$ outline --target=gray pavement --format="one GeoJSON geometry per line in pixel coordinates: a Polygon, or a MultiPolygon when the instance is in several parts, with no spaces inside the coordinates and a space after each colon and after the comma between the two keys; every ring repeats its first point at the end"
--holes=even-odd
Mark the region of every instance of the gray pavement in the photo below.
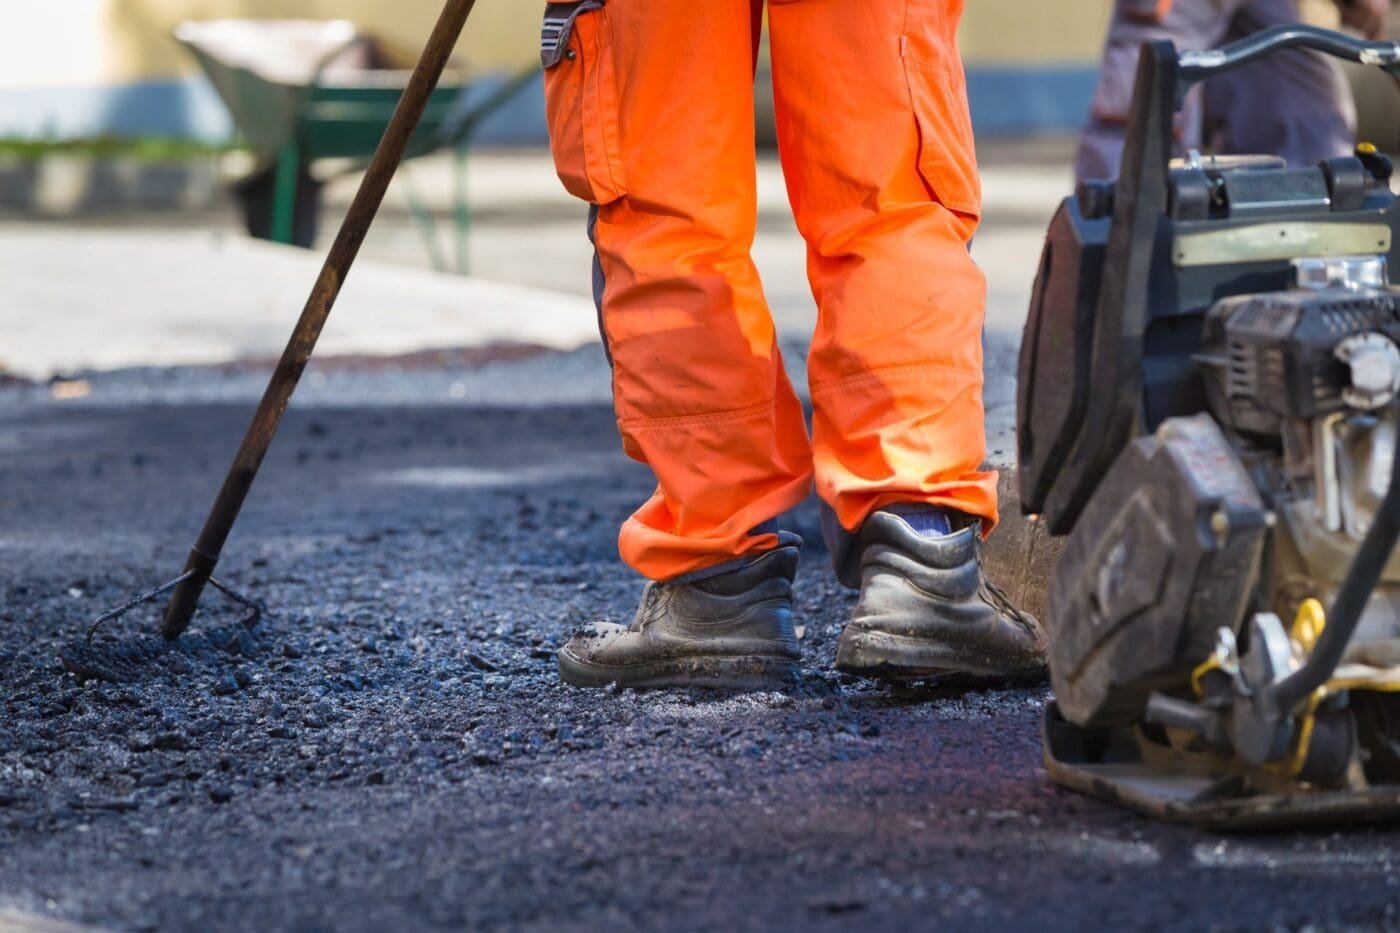
{"type": "MultiPolygon", "coordinates": [[[[615,556],[616,524],[650,488],[646,471],[620,454],[606,400],[519,406],[508,395],[562,361],[597,360],[593,348],[486,367],[495,403],[424,404],[420,372],[392,367],[367,373],[364,402],[326,406],[308,396],[292,409],[221,564],[220,577],[266,601],[271,614],[253,637],[232,637],[230,608],[211,595],[182,647],[157,655],[129,683],[80,685],[59,670],[54,653],[99,611],[176,572],[248,413],[246,398],[117,402],[99,377],[85,400],[1,392],[0,454],[0,920],[54,918],[118,930],[804,930],[1373,930],[1400,924],[1400,843],[1389,829],[1221,837],[1154,823],[1051,787],[1040,764],[1038,721],[1045,688],[959,694],[928,684],[894,688],[833,673],[835,642],[855,597],[834,583],[810,501],[783,519],[807,539],[797,583],[804,681],[790,692],[729,696],[689,692],[578,691],[557,682],[552,652],[580,621],[629,617],[640,587],[615,556]]],[[[156,612],[145,610],[107,628],[98,644],[150,645],[156,612]]],[[[206,370],[146,373],[149,383],[219,376],[206,370]]]]}

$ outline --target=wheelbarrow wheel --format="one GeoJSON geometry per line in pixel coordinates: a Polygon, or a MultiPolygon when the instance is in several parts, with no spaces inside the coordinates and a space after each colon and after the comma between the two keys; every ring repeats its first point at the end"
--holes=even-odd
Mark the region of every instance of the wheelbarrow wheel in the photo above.
{"type": "MultiPolygon", "coordinates": [[[[246,228],[250,235],[259,239],[272,239],[276,177],[276,165],[258,171],[234,184],[233,193],[242,211],[246,228]]],[[[305,248],[312,248],[316,241],[323,183],[314,178],[309,172],[302,170],[297,174],[291,244],[305,248]]]]}

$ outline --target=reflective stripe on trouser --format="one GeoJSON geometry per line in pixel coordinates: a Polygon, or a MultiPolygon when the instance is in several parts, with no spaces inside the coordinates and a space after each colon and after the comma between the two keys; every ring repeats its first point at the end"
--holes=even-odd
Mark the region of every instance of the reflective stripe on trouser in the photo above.
{"type": "Polygon", "coordinates": [[[962,70],[954,39],[961,0],[774,0],[769,14],[779,139],[790,199],[808,250],[809,279],[820,310],[808,366],[815,413],[810,441],[800,404],[785,372],[750,249],[756,224],[753,83],[760,9],[758,0],[590,0],[548,5],[545,55],[547,107],[557,168],[567,189],[596,206],[593,235],[603,276],[602,321],[611,358],[618,423],[627,453],[653,468],[658,489],[623,526],[619,541],[622,558],[649,578],[668,579],[776,546],[765,524],[806,497],[813,481],[843,528],[854,531],[872,509],[901,500],[940,503],[995,522],[995,475],[979,470],[984,454],[980,334],[986,283],[965,249],[976,227],[980,200],[962,70]]]}
{"type": "MultiPolygon", "coordinates": [[[[1178,154],[1202,146],[1226,154],[1275,154],[1298,166],[1312,165],[1325,158],[1348,154],[1354,144],[1355,116],[1349,89],[1336,63],[1317,53],[1291,49],[1268,57],[1206,83],[1189,93],[1177,120],[1178,154]]],[[[1183,50],[1208,49],[1274,26],[1299,22],[1297,0],[1177,0],[1154,16],[1142,15],[1152,0],[1117,0],[1106,40],[1091,114],[1081,137],[1075,166],[1078,180],[1117,177],[1140,46],[1145,42],[1167,39],[1183,50]]]]}

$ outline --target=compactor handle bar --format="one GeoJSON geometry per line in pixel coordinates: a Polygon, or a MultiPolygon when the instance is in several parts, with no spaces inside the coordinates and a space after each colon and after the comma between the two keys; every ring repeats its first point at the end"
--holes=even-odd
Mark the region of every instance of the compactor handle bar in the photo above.
{"type": "Polygon", "coordinates": [[[1310,25],[1296,24],[1272,27],[1216,49],[1179,52],[1177,69],[1179,86],[1182,90],[1194,84],[1236,69],[1258,59],[1286,49],[1303,48],[1328,54],[1341,59],[1379,68],[1395,74],[1400,73],[1400,41],[1371,42],[1310,25]]]}

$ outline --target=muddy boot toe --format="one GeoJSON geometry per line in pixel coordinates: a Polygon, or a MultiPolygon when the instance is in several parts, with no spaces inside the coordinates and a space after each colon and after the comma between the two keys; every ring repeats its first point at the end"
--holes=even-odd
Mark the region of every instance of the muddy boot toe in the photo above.
{"type": "Polygon", "coordinates": [[[574,686],[597,687],[615,683],[633,688],[696,687],[751,691],[777,689],[794,682],[800,674],[800,654],[792,623],[792,584],[799,554],[794,546],[772,550],[734,570],[694,582],[680,583],[648,582],[632,624],[591,623],[580,628],[557,653],[561,680],[574,686]]]}

